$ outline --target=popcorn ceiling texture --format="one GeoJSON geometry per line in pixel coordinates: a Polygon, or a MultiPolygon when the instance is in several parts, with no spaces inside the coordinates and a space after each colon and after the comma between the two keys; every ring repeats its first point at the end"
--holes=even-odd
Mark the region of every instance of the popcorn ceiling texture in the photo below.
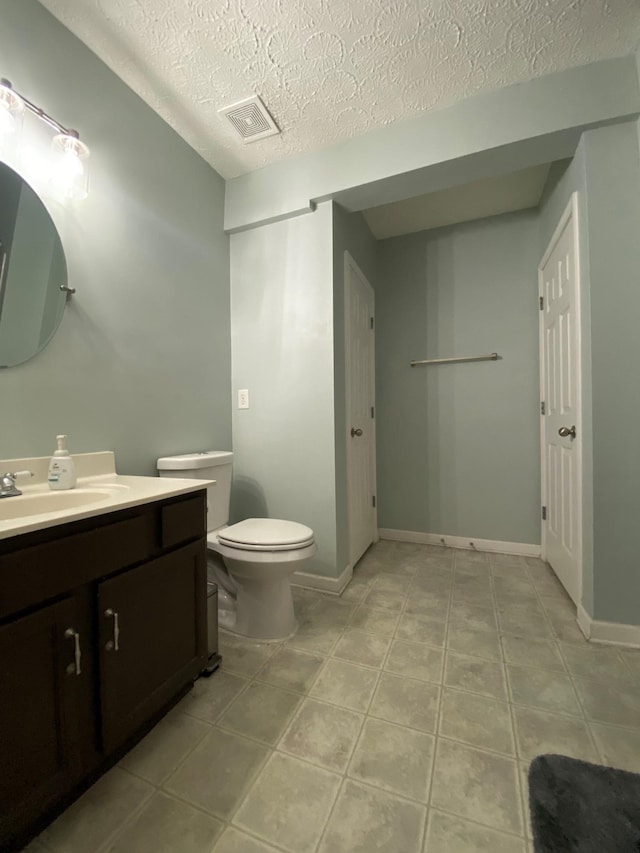
{"type": "Polygon", "coordinates": [[[226,179],[280,160],[353,137],[394,121],[451,104],[469,96],[600,59],[632,53],[640,38],[640,6],[637,0],[365,0],[82,0],[39,0],[114,71],[226,179]],[[245,146],[215,111],[253,94],[260,94],[283,133],[245,146]]]}

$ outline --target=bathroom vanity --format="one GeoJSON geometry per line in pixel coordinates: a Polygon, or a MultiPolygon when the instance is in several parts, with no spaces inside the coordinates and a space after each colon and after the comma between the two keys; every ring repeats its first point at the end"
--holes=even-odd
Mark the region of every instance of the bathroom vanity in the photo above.
{"type": "MultiPolygon", "coordinates": [[[[206,494],[203,481],[119,477],[114,474],[90,479],[84,493],[111,492],[111,498],[53,512],[5,521],[0,501],[0,850],[16,850],[125,753],[189,687],[207,663],[205,524],[206,494]]],[[[8,504],[22,498],[7,498],[5,514],[18,512],[8,504]]]]}

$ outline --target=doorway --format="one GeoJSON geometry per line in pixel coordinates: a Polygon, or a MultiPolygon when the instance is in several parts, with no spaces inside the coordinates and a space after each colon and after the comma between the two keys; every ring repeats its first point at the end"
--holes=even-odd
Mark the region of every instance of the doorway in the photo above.
{"type": "Polygon", "coordinates": [[[573,193],[539,265],[541,421],[542,481],[542,555],[549,563],[574,602],[580,604],[582,591],[582,477],[580,321],[580,283],[577,193],[573,193]]]}
{"type": "Polygon", "coordinates": [[[349,253],[345,252],[344,264],[345,298],[346,423],[347,498],[348,518],[349,562],[353,567],[366,550],[377,538],[375,447],[375,304],[373,288],[349,253]]]}

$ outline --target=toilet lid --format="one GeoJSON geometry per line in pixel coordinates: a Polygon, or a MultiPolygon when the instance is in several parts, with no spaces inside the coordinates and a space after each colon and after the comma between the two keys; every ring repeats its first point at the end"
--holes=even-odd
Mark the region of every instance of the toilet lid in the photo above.
{"type": "Polygon", "coordinates": [[[313,543],[313,533],[312,529],[300,523],[276,519],[247,519],[224,529],[218,533],[218,540],[222,545],[250,550],[262,550],[266,551],[289,550],[305,547],[313,543]]]}

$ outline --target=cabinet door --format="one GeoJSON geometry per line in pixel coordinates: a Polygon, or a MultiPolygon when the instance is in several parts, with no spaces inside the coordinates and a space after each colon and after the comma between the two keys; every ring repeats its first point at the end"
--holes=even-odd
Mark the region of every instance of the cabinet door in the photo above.
{"type": "Polygon", "coordinates": [[[200,541],[100,583],[98,590],[103,748],[108,751],[123,742],[201,671],[206,662],[206,571],[204,542],[200,541]]]}
{"type": "MultiPolygon", "coordinates": [[[[19,828],[40,815],[49,805],[73,787],[80,774],[80,752],[77,733],[77,664],[83,662],[76,656],[75,601],[69,598],[0,627],[0,849],[7,849],[14,834],[19,828]]],[[[82,638],[77,637],[80,652],[82,638]]]]}

